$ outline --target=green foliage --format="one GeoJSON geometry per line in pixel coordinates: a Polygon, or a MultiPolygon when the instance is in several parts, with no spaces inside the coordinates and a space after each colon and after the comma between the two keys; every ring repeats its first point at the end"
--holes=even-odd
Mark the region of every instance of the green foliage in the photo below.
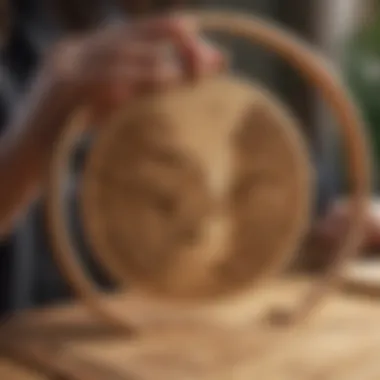
{"type": "Polygon", "coordinates": [[[348,43],[346,53],[346,79],[361,109],[363,115],[367,123],[368,130],[374,153],[376,172],[380,165],[380,18],[376,18],[375,21],[368,25],[348,43]]]}

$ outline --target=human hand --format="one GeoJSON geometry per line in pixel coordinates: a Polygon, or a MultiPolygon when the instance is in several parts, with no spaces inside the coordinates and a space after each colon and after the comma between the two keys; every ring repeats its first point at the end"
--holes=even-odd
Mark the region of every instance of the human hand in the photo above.
{"type": "MultiPolygon", "coordinates": [[[[344,200],[334,203],[326,216],[316,224],[312,231],[312,235],[315,241],[318,241],[325,253],[329,255],[338,248],[347,234],[352,219],[350,206],[348,202],[344,200]]],[[[372,200],[367,206],[364,222],[364,238],[361,247],[364,251],[370,250],[378,250],[380,246],[380,209],[378,201],[372,200]]]]}
{"type": "Polygon", "coordinates": [[[213,47],[200,38],[192,20],[183,18],[168,17],[147,19],[126,25],[114,26],[83,37],[64,41],[55,48],[47,62],[46,71],[53,76],[55,81],[69,87],[77,102],[81,102],[85,99],[87,103],[95,105],[96,109],[107,109],[115,107],[133,97],[144,92],[149,92],[173,86],[185,80],[190,80],[209,75],[223,68],[224,64],[223,56],[213,47]]]}

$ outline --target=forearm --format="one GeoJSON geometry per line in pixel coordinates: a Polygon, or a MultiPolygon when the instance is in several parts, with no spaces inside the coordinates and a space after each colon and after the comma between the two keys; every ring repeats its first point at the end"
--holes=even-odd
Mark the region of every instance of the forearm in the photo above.
{"type": "Polygon", "coordinates": [[[40,80],[35,92],[30,95],[21,111],[7,128],[5,134],[0,141],[0,234],[4,235],[10,230],[14,221],[25,209],[28,205],[40,192],[41,184],[47,170],[51,153],[56,137],[65,123],[74,106],[74,97],[60,84],[54,83],[44,78],[40,80]]]}

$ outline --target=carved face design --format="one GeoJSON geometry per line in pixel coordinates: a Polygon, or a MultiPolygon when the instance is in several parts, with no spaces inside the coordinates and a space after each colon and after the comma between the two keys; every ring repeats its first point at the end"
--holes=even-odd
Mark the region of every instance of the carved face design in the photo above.
{"type": "Polygon", "coordinates": [[[308,210],[307,164],[300,140],[286,130],[290,122],[274,114],[257,91],[227,79],[223,79],[164,95],[135,106],[117,122],[119,126],[104,132],[92,151],[84,177],[83,198],[86,227],[95,249],[104,263],[122,279],[126,277],[141,283],[159,293],[186,296],[216,296],[247,285],[272,268],[284,263],[284,259],[294,247],[303,227],[308,210]]]}

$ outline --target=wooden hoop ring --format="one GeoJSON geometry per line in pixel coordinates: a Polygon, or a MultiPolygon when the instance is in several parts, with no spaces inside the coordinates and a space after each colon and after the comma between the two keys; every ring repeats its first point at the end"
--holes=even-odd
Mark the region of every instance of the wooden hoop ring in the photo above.
{"type": "MultiPolygon", "coordinates": [[[[307,294],[306,300],[295,314],[295,320],[307,315],[319,305],[329,288],[340,278],[340,268],[353,256],[357,253],[363,236],[366,207],[371,188],[370,167],[370,157],[362,123],[355,107],[347,95],[344,87],[333,73],[326,67],[321,57],[304,44],[281,29],[244,15],[210,11],[197,13],[186,13],[185,16],[194,18],[200,30],[227,32],[252,41],[272,50],[300,71],[323,95],[332,108],[336,118],[342,129],[344,141],[348,152],[348,163],[350,171],[350,179],[353,191],[352,202],[352,217],[346,238],[333,264],[323,276],[317,286],[312,288],[311,294],[307,294]]],[[[47,212],[54,250],[58,263],[74,289],[88,306],[107,322],[118,326],[130,328],[129,323],[122,318],[111,313],[98,298],[98,293],[75,262],[75,255],[67,232],[62,213],[61,196],[62,180],[67,171],[66,165],[72,143],[83,131],[86,125],[86,111],[81,111],[76,115],[59,142],[53,157],[48,185],[47,212]]]]}

